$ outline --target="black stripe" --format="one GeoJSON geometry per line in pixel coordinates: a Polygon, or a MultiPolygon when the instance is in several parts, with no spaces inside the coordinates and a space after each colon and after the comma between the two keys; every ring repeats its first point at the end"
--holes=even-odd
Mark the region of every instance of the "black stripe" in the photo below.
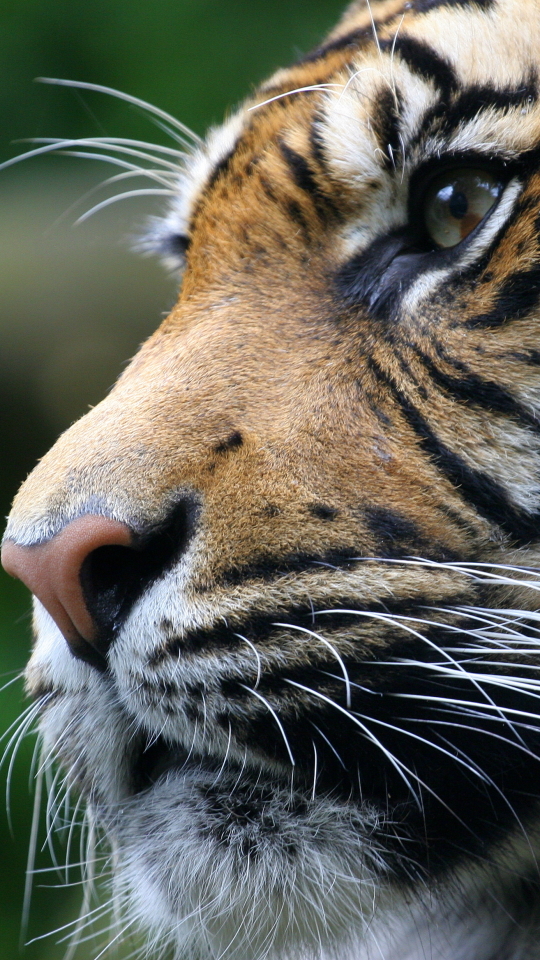
{"type": "Polygon", "coordinates": [[[436,543],[430,542],[413,520],[390,508],[373,506],[365,508],[365,521],[370,531],[377,541],[377,556],[384,558],[396,558],[413,555],[418,555],[432,559],[436,558],[442,562],[449,562],[461,559],[458,555],[441,547],[440,542],[436,543]]]}
{"type": "Polygon", "coordinates": [[[531,76],[517,87],[499,88],[489,85],[470,85],[454,100],[445,95],[440,102],[427,111],[422,121],[421,127],[407,145],[409,149],[415,146],[434,129],[442,135],[449,136],[461,125],[474,119],[484,110],[496,110],[505,111],[512,107],[519,108],[527,107],[538,99],[536,79],[531,76]]]}
{"type": "Polygon", "coordinates": [[[269,557],[254,563],[232,567],[221,573],[212,586],[237,586],[257,580],[269,581],[293,573],[311,572],[324,565],[346,571],[354,570],[358,564],[363,562],[358,550],[346,549],[342,550],[330,550],[319,553],[302,553],[294,554],[284,557],[269,557]]]}
{"type": "Polygon", "coordinates": [[[159,244],[159,253],[163,256],[170,256],[182,260],[188,252],[191,241],[191,239],[188,235],[173,232],[162,239],[159,244]]]}
{"type": "Polygon", "coordinates": [[[446,131],[452,131],[461,123],[473,120],[480,111],[490,109],[505,111],[511,108],[522,108],[536,102],[538,98],[536,79],[531,77],[517,87],[497,88],[490,85],[471,85],[444,111],[442,129],[446,131]]]}
{"type": "Polygon", "coordinates": [[[299,65],[309,63],[321,59],[330,53],[344,50],[350,47],[356,49],[365,41],[373,38],[373,30],[370,24],[368,27],[354,30],[342,36],[328,42],[318,47],[309,53],[296,63],[299,65]]]}
{"type": "Polygon", "coordinates": [[[189,231],[192,231],[202,206],[204,200],[207,194],[212,188],[222,174],[227,170],[236,151],[236,144],[215,166],[212,171],[202,193],[197,202],[191,216],[189,226],[189,231]]]}
{"type": "Polygon", "coordinates": [[[456,74],[449,62],[434,50],[429,44],[407,35],[403,35],[394,40],[381,41],[381,49],[390,52],[394,50],[413,73],[434,84],[444,99],[448,98],[451,92],[457,90],[458,84],[456,74]]]}
{"type": "Polygon", "coordinates": [[[416,347],[415,351],[420,361],[424,365],[433,381],[444,388],[454,398],[469,406],[474,406],[493,412],[506,414],[525,427],[531,428],[536,432],[540,430],[540,425],[534,416],[506,390],[496,383],[485,379],[467,370],[464,364],[444,356],[445,361],[463,372],[458,378],[444,372],[423,352],[416,347]]]}
{"type": "Polygon", "coordinates": [[[321,169],[325,176],[329,176],[329,171],[324,148],[324,140],[318,127],[321,122],[321,118],[318,114],[311,123],[310,134],[310,144],[314,159],[321,169]]]}
{"type": "MultiPolygon", "coordinates": [[[[418,616],[418,610],[433,604],[435,598],[426,596],[400,600],[393,600],[385,597],[384,602],[360,603],[353,596],[349,595],[333,597],[331,603],[337,612],[326,612],[329,600],[325,600],[324,610],[319,611],[310,604],[292,604],[283,609],[274,611],[270,614],[246,616],[241,623],[220,623],[211,628],[193,630],[182,636],[173,635],[166,639],[162,648],[157,650],[148,661],[149,667],[154,667],[168,658],[193,654],[201,656],[217,650],[233,649],[246,645],[240,637],[245,636],[253,642],[262,643],[284,628],[276,627],[275,623],[284,623],[292,628],[299,627],[317,631],[323,629],[328,636],[333,632],[365,627],[364,616],[360,617],[353,611],[363,614],[384,613],[399,616],[418,616]],[[348,611],[340,613],[340,608],[348,611]]],[[[470,595],[466,597],[461,593],[456,593],[452,598],[445,597],[445,606],[462,605],[470,601],[470,595]]],[[[377,650],[377,658],[383,655],[383,651],[377,650]]],[[[390,633],[395,638],[395,629],[391,627],[390,633]]]]}
{"type": "Polygon", "coordinates": [[[392,92],[386,86],[376,94],[377,108],[371,119],[371,127],[384,157],[384,166],[390,170],[396,168],[396,160],[402,162],[402,143],[400,138],[401,120],[399,112],[400,100],[396,91],[392,92]]]}
{"type": "Polygon", "coordinates": [[[535,366],[540,365],[540,351],[535,349],[517,352],[513,351],[502,355],[502,359],[514,359],[524,363],[533,365],[535,366]]]}
{"type": "Polygon", "coordinates": [[[266,197],[273,203],[278,203],[278,199],[275,192],[273,186],[267,178],[267,177],[261,174],[259,176],[259,183],[266,197]]]}
{"type": "Polygon", "coordinates": [[[461,7],[467,9],[473,7],[477,7],[484,11],[490,11],[495,5],[495,0],[413,0],[411,5],[415,12],[422,13],[428,12],[434,9],[445,6],[450,7],[461,7]]]}
{"type": "Polygon", "coordinates": [[[451,450],[438,438],[422,415],[390,377],[386,375],[374,360],[370,359],[369,364],[375,376],[387,387],[398,404],[409,425],[417,435],[423,448],[438,468],[457,489],[460,495],[485,519],[500,526],[520,547],[538,539],[540,535],[540,513],[529,514],[512,505],[506,492],[501,484],[484,472],[469,467],[460,456],[451,450]]]}
{"type": "Polygon", "coordinates": [[[311,241],[311,235],[308,223],[300,204],[296,201],[291,199],[286,201],[284,205],[287,214],[291,219],[300,229],[303,235],[304,242],[309,245],[311,241]]]}
{"type": "Polygon", "coordinates": [[[207,183],[205,187],[205,191],[209,191],[213,186],[222,173],[226,172],[234,155],[236,152],[236,143],[233,148],[227,153],[221,159],[214,167],[207,183]]]}
{"type": "Polygon", "coordinates": [[[321,220],[326,219],[331,212],[336,217],[337,211],[333,203],[321,190],[315,179],[313,172],[307,160],[282,140],[279,145],[282,156],[290,170],[296,186],[304,192],[309,195],[321,220]]]}
{"type": "Polygon", "coordinates": [[[535,264],[530,270],[513,272],[500,287],[493,306],[488,312],[474,316],[466,321],[465,325],[470,328],[481,327],[499,327],[510,321],[519,320],[529,315],[537,306],[540,299],[540,264],[535,264]]]}

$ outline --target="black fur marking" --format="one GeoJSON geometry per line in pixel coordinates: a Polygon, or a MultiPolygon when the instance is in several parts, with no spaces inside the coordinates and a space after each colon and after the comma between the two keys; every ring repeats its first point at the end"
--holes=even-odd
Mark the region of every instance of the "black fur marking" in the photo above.
{"type": "Polygon", "coordinates": [[[281,513],[281,509],[276,505],[271,503],[267,503],[263,508],[262,512],[265,517],[269,518],[273,518],[277,516],[281,513]]]}
{"type": "Polygon", "coordinates": [[[262,173],[259,177],[259,183],[265,195],[273,204],[278,202],[276,194],[271,183],[262,173]]]}
{"type": "Polygon", "coordinates": [[[329,175],[328,165],[324,150],[324,141],[319,129],[318,124],[321,118],[316,116],[311,125],[310,132],[310,144],[314,159],[321,169],[323,173],[327,176],[329,175]]]}
{"type": "Polygon", "coordinates": [[[445,95],[440,102],[427,111],[416,134],[407,145],[408,149],[417,146],[427,136],[434,132],[449,137],[464,124],[475,119],[482,111],[489,110],[505,111],[511,108],[522,108],[537,100],[538,94],[536,78],[528,78],[519,87],[498,88],[488,85],[470,85],[460,95],[453,99],[445,95]]]}
{"type": "Polygon", "coordinates": [[[540,264],[536,263],[529,271],[521,271],[512,273],[501,286],[490,311],[475,316],[466,321],[466,327],[483,327],[487,328],[498,327],[510,322],[521,319],[529,315],[532,310],[536,308],[540,299],[540,264]]]}
{"type": "Polygon", "coordinates": [[[512,351],[504,355],[504,359],[514,359],[527,364],[535,366],[540,365],[540,350],[533,350],[535,349],[521,352],[512,351]]]}
{"type": "Polygon", "coordinates": [[[208,193],[222,174],[228,170],[231,161],[236,152],[236,143],[231,150],[223,156],[213,169],[205,189],[208,193]]]}
{"type": "Polygon", "coordinates": [[[386,87],[381,89],[377,97],[377,113],[372,118],[371,125],[381,151],[384,157],[384,166],[390,170],[395,168],[397,160],[402,160],[402,146],[400,136],[399,100],[396,105],[396,95],[386,87]]]}
{"type": "Polygon", "coordinates": [[[325,520],[334,520],[339,514],[339,510],[335,508],[322,503],[313,503],[308,505],[307,509],[311,515],[318,519],[325,520]]]}
{"type": "Polygon", "coordinates": [[[162,240],[159,245],[159,252],[165,256],[171,256],[183,260],[189,248],[191,241],[190,237],[184,234],[172,233],[162,240]]]}
{"type": "Polygon", "coordinates": [[[530,78],[517,88],[498,88],[487,85],[471,85],[453,101],[450,106],[446,105],[443,116],[442,131],[452,133],[459,125],[473,119],[484,110],[491,109],[505,111],[511,108],[522,108],[538,100],[538,92],[536,78],[530,78]]]}
{"type": "Polygon", "coordinates": [[[459,87],[455,72],[449,62],[437,53],[427,43],[406,35],[402,35],[395,40],[381,41],[381,49],[390,52],[394,50],[406,64],[412,72],[433,83],[445,100],[459,87]]]}
{"type": "Polygon", "coordinates": [[[331,200],[321,190],[314,177],[313,172],[307,160],[281,140],[280,145],[281,153],[292,175],[295,184],[310,197],[320,218],[326,220],[330,212],[336,218],[338,212],[331,200]]]}
{"type": "Polygon", "coordinates": [[[432,555],[432,548],[415,523],[392,509],[379,507],[368,507],[365,512],[365,519],[370,530],[377,540],[377,555],[384,557],[394,557],[415,554],[432,555]]]}
{"type": "Polygon", "coordinates": [[[359,550],[346,549],[348,550],[331,550],[317,554],[295,554],[285,557],[270,557],[261,559],[256,562],[239,567],[230,568],[220,574],[217,581],[219,585],[237,586],[257,580],[270,581],[290,573],[303,572],[311,572],[319,566],[327,565],[345,570],[354,570],[357,564],[362,562],[362,557],[359,550]]]}
{"type": "Polygon", "coordinates": [[[309,63],[321,59],[330,53],[352,48],[356,49],[361,46],[362,42],[368,40],[374,36],[370,25],[368,28],[357,29],[350,32],[327,43],[322,45],[302,58],[297,64],[309,63]]]}
{"type": "MultiPolygon", "coordinates": [[[[412,601],[387,599],[383,602],[359,603],[349,595],[333,597],[332,604],[336,612],[326,610],[327,600],[323,611],[319,611],[310,604],[291,604],[270,614],[249,615],[240,623],[219,623],[210,628],[191,631],[184,636],[173,636],[166,639],[163,645],[148,661],[151,668],[168,657],[172,658],[192,655],[199,656],[245,646],[242,636],[246,636],[254,643],[264,643],[277,633],[282,632],[283,627],[276,627],[276,623],[284,623],[291,626],[293,635],[295,626],[312,630],[324,629],[326,635],[347,629],[364,627],[368,613],[382,613],[406,616],[411,616],[421,608],[435,602],[433,597],[417,597],[412,601]],[[354,611],[361,613],[361,618],[354,611]]],[[[450,606],[463,604],[466,599],[457,592],[454,597],[444,600],[450,606]]],[[[392,645],[396,638],[395,629],[390,625],[388,629],[389,637],[389,649],[394,649],[392,645]]],[[[385,653],[381,648],[378,652],[378,659],[385,653]]],[[[321,656],[326,655],[322,650],[321,656]]],[[[291,675],[288,669],[287,676],[291,675]]]]}
{"type": "Polygon", "coordinates": [[[452,7],[459,7],[466,8],[477,7],[484,11],[490,11],[495,5],[496,0],[413,0],[411,5],[414,10],[419,13],[425,13],[443,6],[452,7]]]}
{"type": "Polygon", "coordinates": [[[457,489],[458,493],[482,516],[491,522],[500,526],[520,547],[536,541],[540,535],[540,513],[529,514],[512,504],[503,486],[483,471],[473,469],[466,464],[460,456],[449,449],[435,434],[424,417],[391,378],[385,374],[372,358],[369,365],[376,376],[385,384],[398,404],[406,420],[418,437],[423,448],[437,467],[457,489]]]}
{"type": "MultiPolygon", "coordinates": [[[[330,550],[316,554],[293,554],[283,558],[269,557],[240,567],[230,568],[220,574],[213,584],[221,586],[237,586],[259,580],[268,582],[292,573],[309,573],[325,566],[346,571],[359,571],[363,563],[371,562],[372,558],[363,557],[360,550],[345,549],[341,550],[330,550]]],[[[432,544],[428,559],[440,562],[458,561],[460,557],[456,556],[442,544],[432,544]]]]}
{"type": "Polygon", "coordinates": [[[536,432],[540,431],[540,425],[537,419],[506,390],[493,381],[487,380],[465,369],[465,365],[445,357],[447,361],[463,371],[460,377],[454,377],[440,370],[428,356],[417,350],[417,355],[428,371],[431,379],[446,390],[453,398],[468,406],[481,408],[490,412],[502,413],[511,417],[522,426],[530,428],[536,432]]]}
{"type": "Polygon", "coordinates": [[[300,205],[297,201],[291,199],[287,201],[285,205],[287,213],[293,222],[297,224],[303,234],[304,242],[309,245],[311,241],[311,237],[309,227],[305,216],[300,205]]]}
{"type": "Polygon", "coordinates": [[[213,451],[216,454],[222,454],[230,450],[240,448],[243,444],[243,435],[238,431],[234,431],[227,439],[214,446],[213,451]]]}

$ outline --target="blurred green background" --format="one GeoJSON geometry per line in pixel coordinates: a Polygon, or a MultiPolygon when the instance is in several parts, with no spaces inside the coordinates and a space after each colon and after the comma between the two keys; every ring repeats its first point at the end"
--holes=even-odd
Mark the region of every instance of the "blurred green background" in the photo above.
{"type": "MultiPolygon", "coordinates": [[[[30,160],[0,172],[0,495],[4,515],[21,480],[62,430],[105,393],[124,364],[174,301],[175,283],[153,260],[137,258],[129,249],[129,239],[150,215],[163,207],[158,198],[128,200],[110,207],[77,227],[73,221],[102,195],[80,201],[89,190],[114,171],[98,163],[59,157],[30,160]]],[[[102,0],[0,0],[0,163],[26,149],[14,140],[44,136],[127,136],[167,143],[165,135],[133,108],[113,98],[32,83],[39,76],[75,79],[109,85],[155,103],[201,133],[251,90],[252,85],[313,46],[333,24],[344,4],[337,0],[102,0]]],[[[0,960],[19,957],[25,869],[33,800],[29,777],[33,743],[25,739],[10,773],[11,831],[0,799],[0,960]]],[[[30,642],[29,599],[24,589],[0,573],[0,674],[4,684],[25,664],[30,642]]],[[[26,940],[41,936],[75,917],[81,891],[76,887],[60,890],[61,878],[46,872],[37,873],[26,940]]],[[[8,729],[25,703],[20,680],[0,693],[0,732],[8,729]]],[[[60,934],[33,942],[21,952],[29,960],[61,960],[66,949],[60,934]]],[[[100,952],[97,939],[79,947],[76,958],[90,960],[100,952]]],[[[10,758],[4,760],[0,790],[5,791],[10,758]]],[[[43,871],[51,864],[45,851],[38,856],[38,867],[43,871]]],[[[129,950],[121,950],[114,956],[127,957],[129,950]]],[[[65,856],[60,841],[58,857],[65,856]]]]}

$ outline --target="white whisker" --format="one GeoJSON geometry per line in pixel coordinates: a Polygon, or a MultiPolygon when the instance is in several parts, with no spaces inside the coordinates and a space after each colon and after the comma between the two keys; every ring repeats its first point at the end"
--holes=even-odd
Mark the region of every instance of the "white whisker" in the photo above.
{"type": "Polygon", "coordinates": [[[21,922],[21,944],[25,941],[27,934],[29,919],[31,902],[35,860],[39,825],[39,818],[41,806],[43,780],[44,775],[42,766],[36,778],[32,819],[26,868],[24,894],[23,899],[23,908],[21,922]]]}
{"type": "Polygon", "coordinates": [[[202,144],[202,139],[184,124],[173,116],[150,103],[141,99],[107,86],[86,82],[43,77],[39,77],[36,81],[45,84],[92,91],[109,95],[133,105],[168,124],[188,143],[202,144]]]}
{"type": "Polygon", "coordinates": [[[330,698],[318,691],[285,677],[286,683],[303,691],[326,703],[348,718],[355,725],[359,728],[366,738],[375,744],[394,767],[399,775],[404,781],[410,793],[415,799],[418,806],[421,807],[421,802],[419,797],[406,775],[407,773],[420,783],[419,778],[404,764],[389,751],[357,717],[348,710],[342,707],[330,698]]]}
{"type": "Polygon", "coordinates": [[[273,717],[279,729],[286,747],[292,767],[295,767],[295,760],[287,737],[283,725],[276,712],[266,699],[260,692],[241,683],[238,685],[259,699],[267,708],[273,717]]]}
{"type": "Polygon", "coordinates": [[[259,686],[262,674],[262,668],[261,657],[254,644],[247,638],[243,635],[238,633],[234,633],[233,635],[247,644],[253,652],[255,656],[257,664],[257,675],[255,685],[253,689],[256,690],[259,686]]]}
{"type": "Polygon", "coordinates": [[[335,88],[341,89],[343,85],[339,83],[322,83],[318,84],[308,85],[284,92],[271,97],[248,108],[248,112],[256,110],[278,100],[298,94],[308,92],[325,90],[335,88]]]}
{"type": "Polygon", "coordinates": [[[175,193],[172,189],[145,188],[126,192],[120,194],[106,199],[97,204],[78,218],[75,224],[81,224],[100,210],[112,204],[124,199],[142,196],[170,196],[175,193]]]}
{"type": "Polygon", "coordinates": [[[298,631],[314,638],[327,647],[338,662],[342,670],[346,691],[346,706],[350,708],[351,700],[350,679],[343,659],[333,644],[328,639],[313,631],[307,628],[293,624],[283,623],[273,623],[273,626],[280,627],[290,630],[298,631]]]}

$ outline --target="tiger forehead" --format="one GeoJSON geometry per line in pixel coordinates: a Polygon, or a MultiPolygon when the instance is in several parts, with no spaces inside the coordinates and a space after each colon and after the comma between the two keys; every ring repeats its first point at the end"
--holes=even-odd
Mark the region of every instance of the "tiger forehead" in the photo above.
{"type": "MultiPolygon", "coordinates": [[[[517,4],[511,0],[470,5],[455,3],[447,6],[424,0],[424,4],[389,0],[374,5],[373,22],[363,3],[352,5],[339,27],[319,49],[289,69],[279,71],[221,128],[211,132],[204,154],[196,157],[190,172],[191,188],[183,203],[188,211],[186,230],[192,228],[202,210],[227,201],[230,212],[246,215],[245,196],[235,212],[234,194],[247,188],[248,177],[258,167],[258,192],[251,190],[250,200],[271,200],[272,187],[283,182],[283,172],[320,194],[319,201],[337,204],[344,216],[359,209],[372,188],[393,178],[393,195],[383,197],[386,207],[377,227],[390,229],[403,221],[407,187],[403,176],[418,162],[446,151],[453,154],[474,151],[509,159],[535,144],[540,134],[536,70],[540,49],[540,5],[538,0],[517,4]],[[442,138],[430,130],[422,142],[418,139],[422,124],[438,104],[456,101],[455,126],[442,138]],[[225,178],[228,186],[215,194],[212,187],[225,178]]],[[[354,242],[361,240],[355,230],[354,242]]]]}

